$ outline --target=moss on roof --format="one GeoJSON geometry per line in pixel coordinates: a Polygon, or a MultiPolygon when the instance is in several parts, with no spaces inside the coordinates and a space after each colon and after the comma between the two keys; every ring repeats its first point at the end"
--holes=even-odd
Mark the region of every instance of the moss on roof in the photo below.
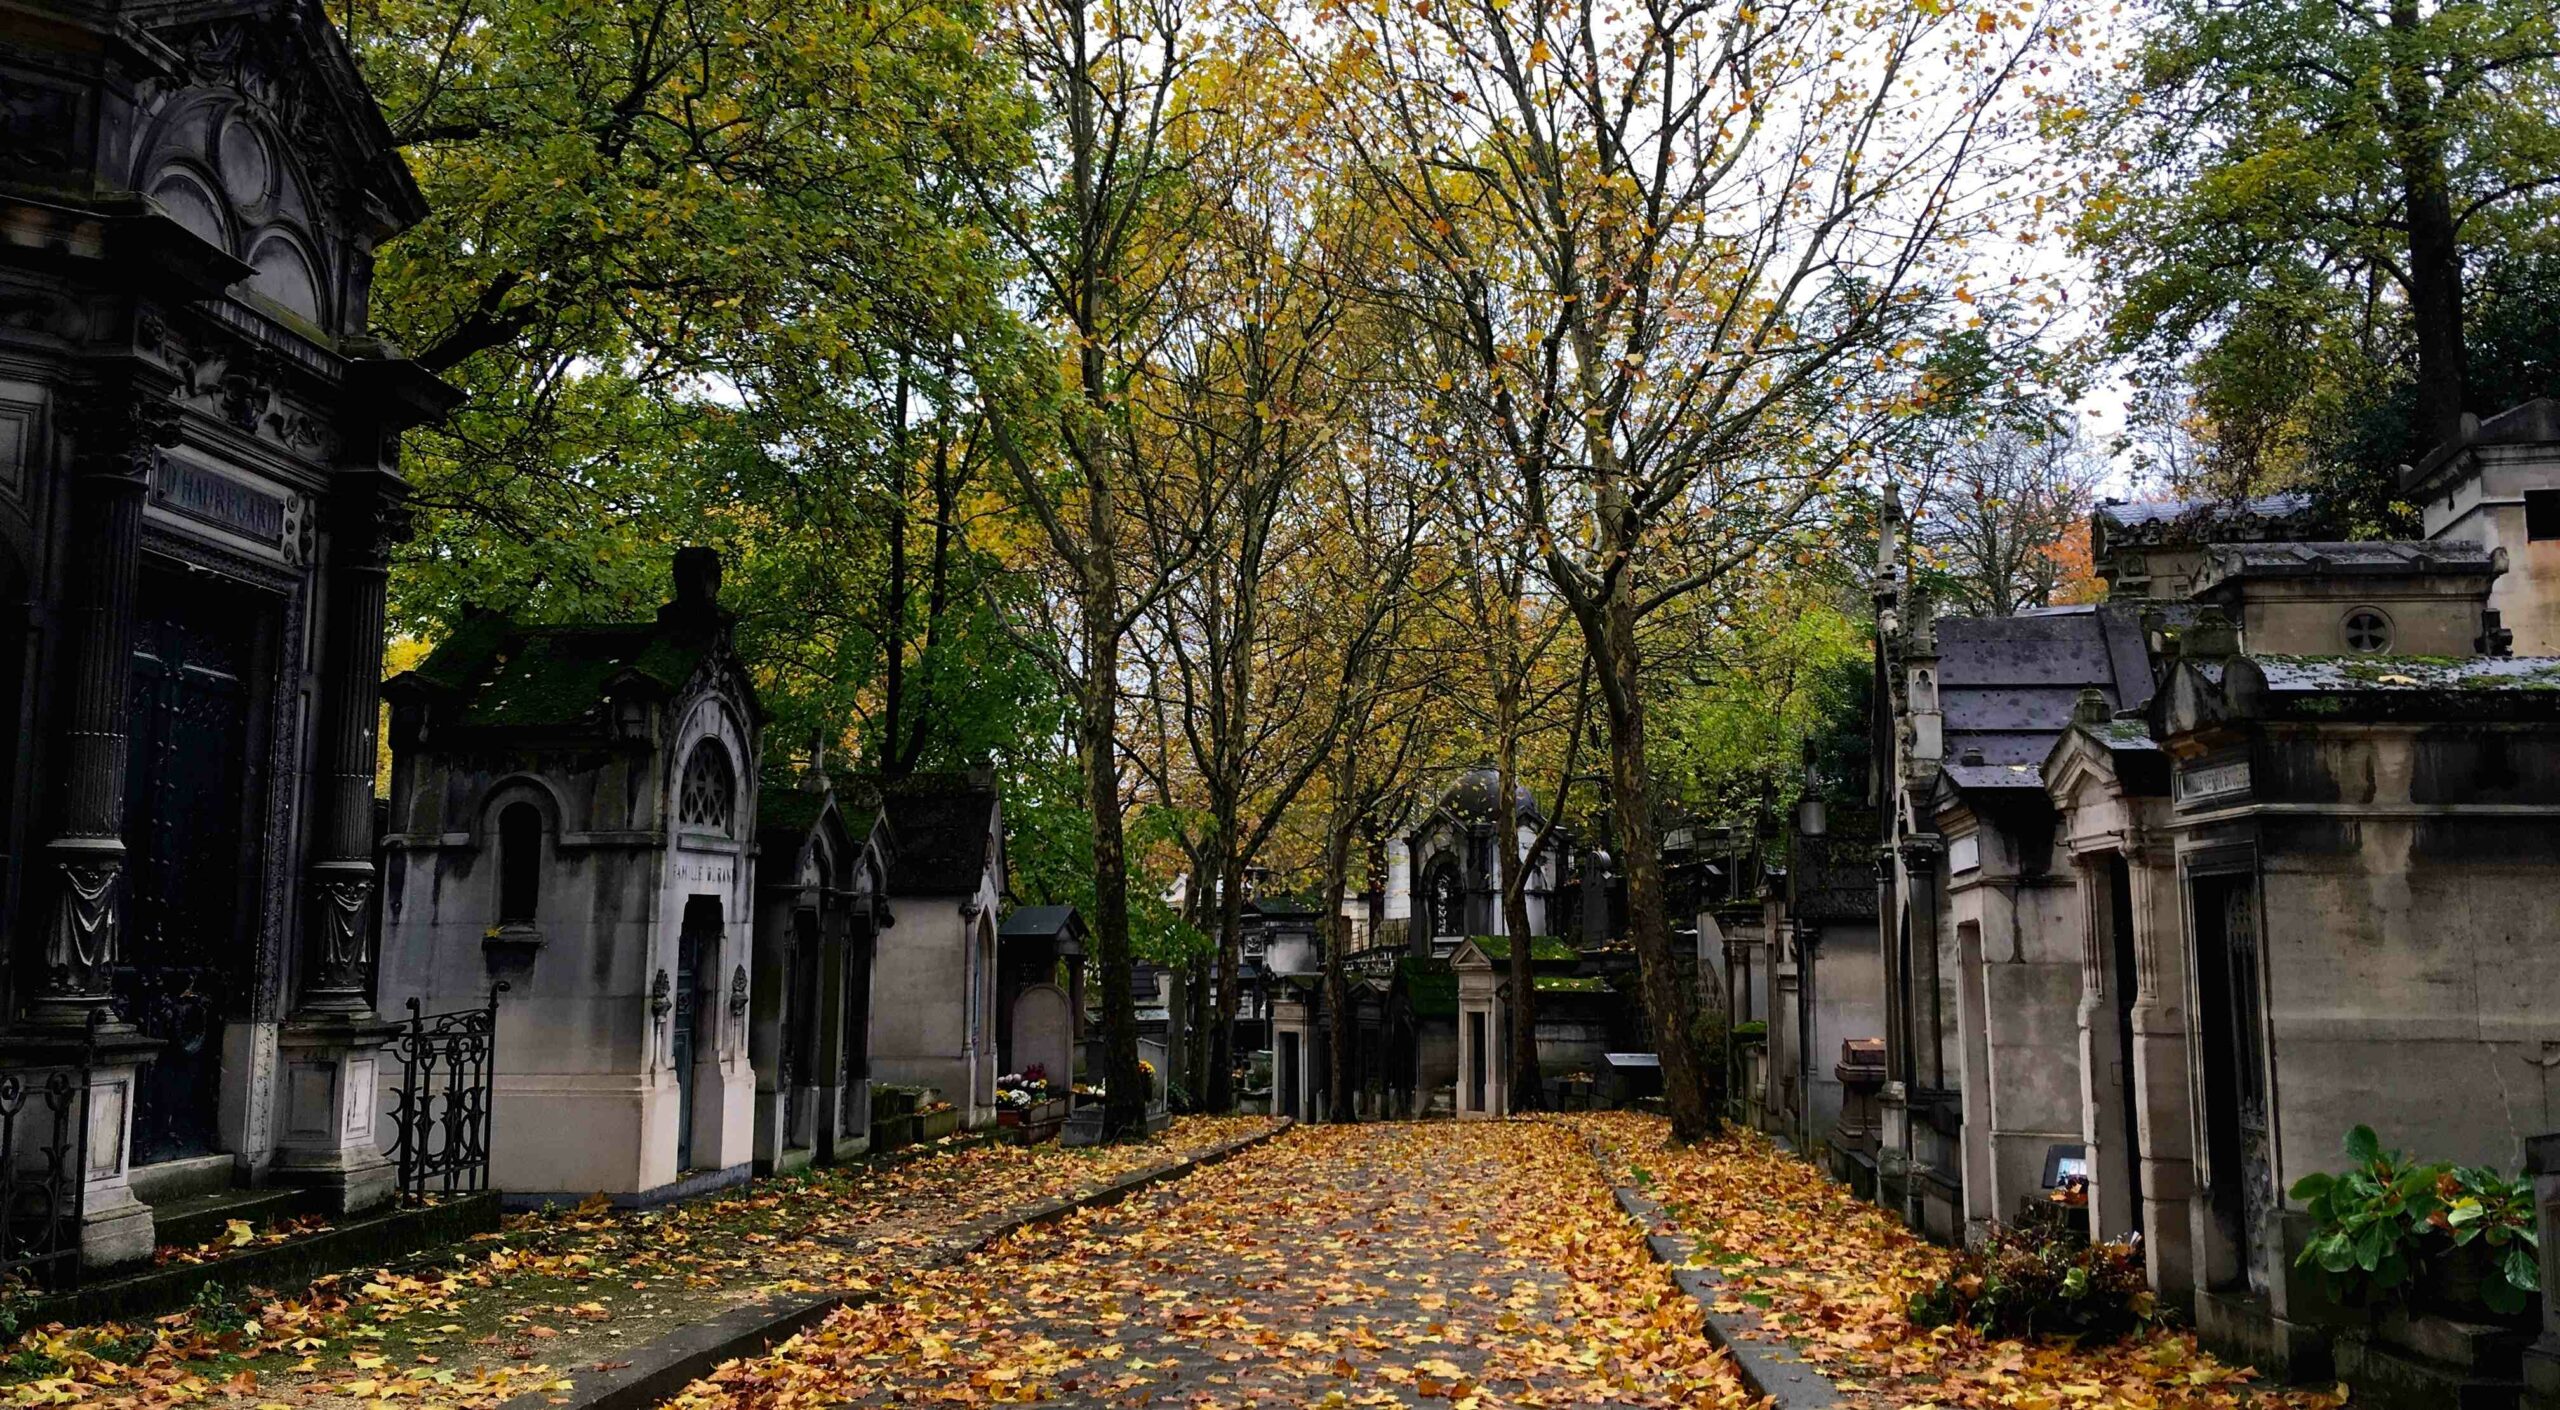
{"type": "Polygon", "coordinates": [[[1601,978],[1594,976],[1576,976],[1542,975],[1533,979],[1533,990],[1542,993],[1598,993],[1608,991],[1610,986],[1601,978]]]}
{"type": "MultiPolygon", "coordinates": [[[[1532,965],[1553,964],[1571,964],[1579,961],[1579,952],[1568,942],[1556,936],[1533,936],[1529,940],[1532,965]]],[[[1490,959],[1499,962],[1507,961],[1511,953],[1511,940],[1507,935],[1469,936],[1469,941],[1490,959]]]]}
{"type": "Polygon", "coordinates": [[[767,785],[758,791],[758,820],[761,831],[787,831],[804,833],[817,822],[826,804],[828,794],[792,786],[767,785]]]}
{"type": "Polygon", "coordinates": [[[1454,1017],[1457,1011],[1458,981],[1445,960],[1407,955],[1397,960],[1396,981],[1405,992],[1410,1009],[1417,1017],[1454,1017]]]}
{"type": "Polygon", "coordinates": [[[597,721],[601,716],[609,686],[630,680],[669,695],[682,687],[719,643],[715,633],[683,630],[659,623],[521,626],[497,614],[480,614],[463,621],[412,674],[422,683],[458,698],[458,723],[472,728],[553,727],[597,721]]]}

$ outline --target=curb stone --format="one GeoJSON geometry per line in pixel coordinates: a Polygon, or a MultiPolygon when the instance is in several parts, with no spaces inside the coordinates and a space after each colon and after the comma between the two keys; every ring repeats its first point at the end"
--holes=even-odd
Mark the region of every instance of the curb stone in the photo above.
{"type": "MultiPolygon", "coordinates": [[[[706,1322],[684,1326],[630,1352],[630,1360],[611,1371],[570,1373],[571,1391],[530,1390],[507,1399],[499,1410],[637,1410],[663,1402],[727,1361],[761,1355],[822,1321],[838,1309],[878,1300],[881,1291],[787,1293],[740,1306],[706,1322]]],[[[1115,1204],[1142,1190],[1222,1162],[1282,1135],[1297,1123],[1286,1117],[1264,1131],[1222,1142],[1184,1159],[1122,1175],[1081,1194],[1046,1200],[980,1223],[926,1246],[901,1272],[932,1271],[981,1253],[1021,1230],[1052,1223],[1082,1210],[1115,1204]]]]}
{"type": "MultiPolygon", "coordinates": [[[[1747,1390],[1769,1399],[1770,1410],[1830,1410],[1847,1404],[1838,1388],[1819,1370],[1804,1361],[1789,1341],[1755,1339],[1765,1328],[1757,1310],[1716,1311],[1724,1289],[1724,1278],[1711,1268],[1690,1266],[1696,1247],[1688,1237],[1656,1231],[1676,1227],[1664,1205],[1632,1188],[1611,1182],[1617,1203],[1645,1232],[1645,1245],[1652,1257],[1666,1268],[1681,1291],[1698,1304],[1708,1341],[1729,1353],[1747,1390]]],[[[1606,1179],[1611,1165],[1597,1140],[1590,1142],[1591,1152],[1606,1179]]]]}

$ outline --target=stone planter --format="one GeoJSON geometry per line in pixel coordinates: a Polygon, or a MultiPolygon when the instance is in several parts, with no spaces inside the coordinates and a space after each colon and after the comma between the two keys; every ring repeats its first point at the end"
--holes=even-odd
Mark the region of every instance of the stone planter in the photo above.
{"type": "Polygon", "coordinates": [[[872,1149],[875,1154],[915,1143],[918,1117],[911,1113],[890,1115],[875,1114],[872,1130],[872,1149]]]}
{"type": "Polygon", "coordinates": [[[947,1107],[940,1110],[920,1112],[917,1117],[919,1124],[918,1140],[926,1142],[935,1141],[956,1133],[959,1128],[961,1115],[956,1107],[947,1107]]]}

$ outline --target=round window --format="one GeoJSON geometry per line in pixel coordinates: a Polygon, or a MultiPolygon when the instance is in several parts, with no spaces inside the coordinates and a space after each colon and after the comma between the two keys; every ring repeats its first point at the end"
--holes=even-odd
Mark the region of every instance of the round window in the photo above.
{"type": "Polygon", "coordinates": [[[2344,639],[2349,651],[2361,653],[2381,653],[2390,650],[2392,637],[2390,621],[2380,610],[2369,607],[2359,607],[2348,613],[2343,622],[2344,639]]]}

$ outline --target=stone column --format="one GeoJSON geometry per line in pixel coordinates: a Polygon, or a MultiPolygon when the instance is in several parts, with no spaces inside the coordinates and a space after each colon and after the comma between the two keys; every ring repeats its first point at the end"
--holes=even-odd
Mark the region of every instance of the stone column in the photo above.
{"type": "Polygon", "coordinates": [[[369,918],[377,883],[372,810],[378,756],[376,740],[383,656],[387,572],[390,549],[407,529],[407,515],[390,486],[368,485],[342,491],[331,529],[326,611],[330,626],[320,693],[321,752],[318,851],[308,877],[310,915],[299,1016],[331,1014],[370,1017],[374,954],[369,918]]]}
{"type": "Polygon", "coordinates": [[[99,389],[69,417],[77,441],[72,497],[71,571],[66,585],[73,607],[65,622],[66,703],[63,711],[62,825],[43,850],[49,896],[42,985],[27,1011],[30,1022],[68,1030],[82,1029],[93,1010],[110,1001],[109,972],[117,959],[125,904],[122,885],[126,851],[122,834],[131,723],[131,656],[137,604],[143,500],[164,448],[177,442],[179,422],[175,407],[148,389],[128,384],[99,389]]]}
{"type": "Polygon", "coordinates": [[[377,888],[372,813],[388,555],[407,525],[396,476],[376,470],[343,473],[331,507],[326,603],[328,629],[319,695],[320,758],[315,856],[307,874],[301,1000],[278,1036],[284,1114],[275,1166],[278,1181],[315,1188],[336,1214],[361,1213],[385,1204],[395,1195],[396,1167],[375,1143],[382,1051],[400,1025],[379,1021],[369,993],[375,964],[372,905],[377,888]]]}
{"type": "MultiPolygon", "coordinates": [[[[144,496],[165,448],[179,439],[179,413],[156,389],[128,379],[94,389],[63,408],[75,450],[65,632],[60,827],[43,849],[40,885],[46,888],[42,978],[6,1048],[12,1066],[88,1069],[72,1118],[83,1131],[81,1258],[91,1272],[146,1258],[155,1243],[152,1215],[129,1189],[131,1119],[138,1068],[159,1046],[113,1015],[111,976],[122,942],[126,848],[122,839],[131,721],[131,653],[136,614],[144,496]]],[[[48,1160],[38,1141],[23,1140],[8,1156],[26,1179],[39,1175],[48,1160]]]]}
{"type": "Polygon", "coordinates": [[[2191,1309],[2197,1281],[2192,1225],[2194,1200],[2192,1092],[2187,1025],[2187,947],[2172,854],[2143,831],[2129,833],[2125,850],[2132,905],[2138,983],[2131,1015],[2135,1067],[2128,1080],[2139,1126],[2147,1275],[2162,1304],[2183,1311],[2191,1309]]]}
{"type": "Polygon", "coordinates": [[[2078,1026],[2083,1142],[2089,1165],[2089,1230],[2094,1241],[2119,1237],[2132,1230],[2136,1213],[2131,1190],[2133,1167],[2124,1136],[2130,1074],[2121,1070],[2119,1022],[2113,968],[2116,944],[2110,853],[2073,856],[2083,935],[2083,986],[2078,1008],[2078,1026]]]}

